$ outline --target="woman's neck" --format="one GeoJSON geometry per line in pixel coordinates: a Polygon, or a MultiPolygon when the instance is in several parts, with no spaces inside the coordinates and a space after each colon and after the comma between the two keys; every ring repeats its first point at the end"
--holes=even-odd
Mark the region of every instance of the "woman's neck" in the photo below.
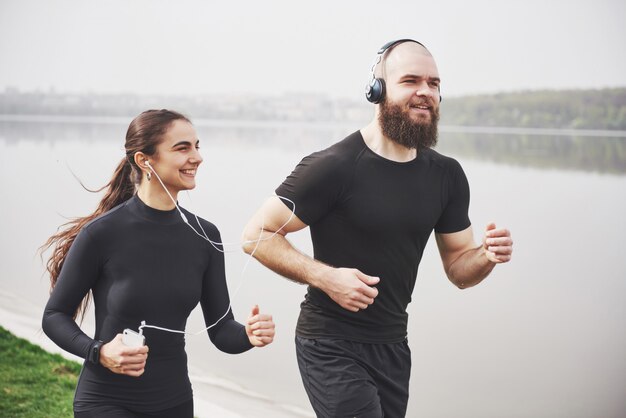
{"type": "MultiPolygon", "coordinates": [[[[172,210],[176,206],[161,184],[159,184],[158,181],[149,183],[143,181],[140,185],[137,192],[138,197],[148,206],[158,210],[172,210]]],[[[177,201],[177,192],[170,192],[174,201],[177,201]]]]}

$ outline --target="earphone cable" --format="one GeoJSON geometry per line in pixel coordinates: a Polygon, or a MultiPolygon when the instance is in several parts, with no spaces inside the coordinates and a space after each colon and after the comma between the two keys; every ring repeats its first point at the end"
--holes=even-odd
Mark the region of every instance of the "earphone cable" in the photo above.
{"type": "MultiPolygon", "coordinates": [[[[163,331],[188,335],[197,335],[210,329],[219,323],[232,309],[232,301],[238,293],[242,285],[245,278],[245,272],[261,242],[271,239],[279,233],[285,226],[289,224],[295,215],[295,202],[283,196],[277,196],[277,197],[290,203],[292,206],[290,215],[285,223],[268,237],[262,238],[262,236],[265,231],[265,218],[262,213],[261,227],[258,239],[243,241],[240,245],[255,243],[255,247],[251,251],[241,272],[241,279],[231,298],[229,298],[229,304],[224,314],[215,322],[202,330],[192,333],[184,331],[170,329],[153,325],[148,325],[143,320],[138,328],[141,335],[144,328],[149,328],[163,331]]],[[[237,245],[216,242],[212,241],[202,226],[197,214],[193,213],[196,221],[202,232],[202,235],[191,225],[182,211],[178,204],[162,181],[160,177],[149,164],[148,167],[155,175],[161,185],[174,204],[185,224],[189,226],[195,234],[209,242],[216,250],[223,253],[228,252],[223,249],[218,248],[218,244],[225,248],[225,245],[237,245]]]]}

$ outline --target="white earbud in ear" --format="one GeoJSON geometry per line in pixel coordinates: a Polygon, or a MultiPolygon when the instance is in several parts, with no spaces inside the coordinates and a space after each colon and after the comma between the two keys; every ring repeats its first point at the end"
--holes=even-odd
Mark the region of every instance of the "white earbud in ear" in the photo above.
{"type": "Polygon", "coordinates": [[[145,165],[149,167],[150,167],[150,162],[148,160],[144,160],[145,165]]]}

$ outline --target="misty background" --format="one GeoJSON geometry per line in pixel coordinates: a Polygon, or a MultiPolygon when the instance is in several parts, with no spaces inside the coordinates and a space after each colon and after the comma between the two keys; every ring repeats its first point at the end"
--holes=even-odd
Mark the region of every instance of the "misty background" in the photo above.
{"type": "Polygon", "coordinates": [[[256,95],[323,93],[335,98],[361,98],[376,51],[390,39],[411,38],[421,41],[429,48],[438,63],[443,97],[533,89],[600,88],[626,85],[626,24],[626,2],[619,0],[558,0],[547,2],[539,0],[478,1],[448,0],[426,2],[354,0],[305,2],[284,0],[222,2],[186,0],[179,1],[145,0],[80,1],[76,0],[0,0],[0,88],[13,87],[23,90],[52,90],[68,92],[128,93],[149,94],[256,95]]]}
{"type": "MultiPolygon", "coordinates": [[[[123,138],[130,120],[142,109],[167,107],[189,112],[201,138],[204,162],[197,175],[198,188],[180,197],[182,205],[215,223],[236,250],[226,255],[228,282],[236,318],[243,319],[254,302],[275,316],[277,339],[270,347],[233,357],[216,351],[203,334],[187,340],[195,396],[247,417],[295,418],[313,416],[294,361],[293,330],[305,288],[282,279],[253,261],[243,274],[248,258],[235,248],[246,221],[303,156],[327,146],[364,125],[374,112],[363,93],[377,49],[391,39],[412,38],[423,42],[435,56],[442,79],[442,118],[455,122],[441,127],[437,150],[460,160],[472,187],[470,214],[477,238],[487,221],[511,228],[516,245],[513,262],[497,268],[484,284],[460,293],[446,279],[432,238],[426,248],[409,312],[409,338],[413,356],[409,417],[474,418],[622,417],[626,415],[626,280],[623,239],[626,229],[626,47],[626,1],[398,1],[236,2],[125,0],[103,1],[34,1],[0,0],[0,289],[1,326],[27,326],[30,341],[50,347],[38,328],[49,285],[35,249],[67,219],[91,212],[101,196],[83,190],[73,174],[92,189],[105,185],[123,154],[123,138]],[[499,115],[490,126],[470,126],[487,107],[499,115]],[[561,123],[558,112],[573,114],[561,123]]],[[[307,230],[291,235],[296,246],[312,254],[307,230]]],[[[187,325],[191,332],[204,328],[196,310],[187,325]]]]}

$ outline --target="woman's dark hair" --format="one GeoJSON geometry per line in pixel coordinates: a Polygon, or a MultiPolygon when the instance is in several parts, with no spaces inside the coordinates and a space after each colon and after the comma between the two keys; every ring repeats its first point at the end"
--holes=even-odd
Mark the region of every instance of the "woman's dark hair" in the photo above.
{"type": "MultiPolygon", "coordinates": [[[[134,160],[135,153],[141,152],[149,156],[155,155],[157,147],[172,123],[177,120],[182,120],[190,122],[188,118],[178,112],[162,109],[164,110],[148,110],[137,116],[130,124],[126,134],[125,149],[126,155],[119,163],[110,181],[104,186],[94,192],[106,191],[95,211],[90,215],[74,219],[60,226],[56,233],[49,238],[40,248],[41,254],[52,247],[52,253],[46,264],[46,269],[50,275],[50,292],[54,289],[68,251],[81,229],[88,223],[100,215],[131,198],[134,194],[141,179],[142,172],[134,160]]],[[[82,319],[88,307],[91,296],[91,291],[85,297],[74,314],[73,319],[80,317],[82,319]]]]}

